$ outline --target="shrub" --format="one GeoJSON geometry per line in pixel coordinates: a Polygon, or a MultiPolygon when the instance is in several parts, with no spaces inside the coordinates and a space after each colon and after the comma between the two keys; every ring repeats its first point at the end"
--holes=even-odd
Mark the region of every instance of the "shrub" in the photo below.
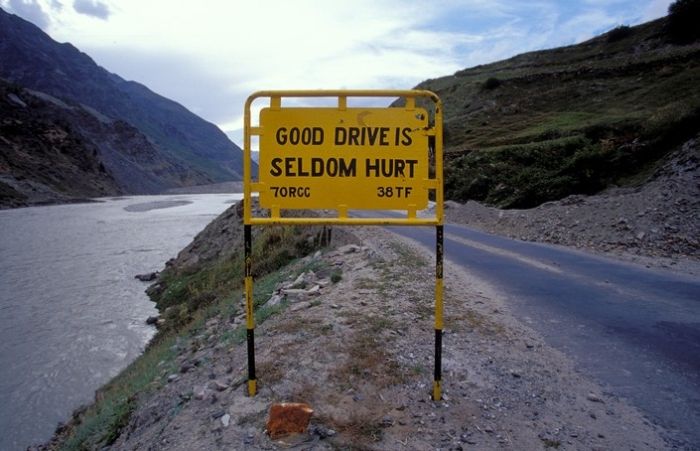
{"type": "Polygon", "coordinates": [[[621,25],[608,32],[607,37],[607,43],[613,43],[619,41],[631,35],[634,31],[629,26],[621,25]]]}
{"type": "Polygon", "coordinates": [[[700,38],[700,26],[697,25],[700,18],[700,0],[677,0],[669,6],[669,12],[667,25],[669,35],[672,41],[681,44],[690,43],[700,38]]]}
{"type": "Polygon", "coordinates": [[[490,77],[484,82],[483,87],[486,90],[492,90],[500,86],[502,83],[498,78],[494,77],[490,77]]]}

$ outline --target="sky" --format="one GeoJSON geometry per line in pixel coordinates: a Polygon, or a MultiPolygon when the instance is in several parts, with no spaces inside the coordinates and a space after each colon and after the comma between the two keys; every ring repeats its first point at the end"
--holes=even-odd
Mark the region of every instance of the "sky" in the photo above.
{"type": "Polygon", "coordinates": [[[242,145],[243,111],[245,99],[255,91],[270,89],[409,89],[426,79],[449,75],[459,70],[511,57],[520,53],[578,43],[620,25],[634,25],[666,15],[671,0],[361,0],[346,1],[320,0],[0,0],[0,7],[36,24],[58,42],[70,42],[91,57],[100,65],[123,78],[147,85],[150,89],[181,104],[193,112],[220,127],[237,145],[242,145]]]}

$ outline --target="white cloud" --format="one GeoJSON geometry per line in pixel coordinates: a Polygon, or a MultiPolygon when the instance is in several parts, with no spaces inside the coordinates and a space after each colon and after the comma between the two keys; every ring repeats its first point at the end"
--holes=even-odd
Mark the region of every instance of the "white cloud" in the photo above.
{"type": "Polygon", "coordinates": [[[228,131],[242,127],[242,105],[250,92],[265,89],[410,88],[425,79],[451,74],[460,69],[509,57],[522,52],[580,42],[621,23],[633,24],[665,13],[670,0],[588,0],[582,2],[493,0],[436,0],[430,3],[404,0],[357,0],[353,2],[246,0],[213,0],[183,3],[166,0],[121,0],[107,4],[106,0],[74,0],[74,8],[61,8],[57,0],[0,0],[1,5],[13,4],[50,14],[50,20],[40,14],[39,18],[55,40],[71,42],[109,70],[143,83],[155,91],[173,99],[228,131]],[[96,21],[94,15],[110,19],[96,21]]]}
{"type": "Polygon", "coordinates": [[[40,28],[45,30],[51,22],[50,17],[43,9],[42,5],[36,0],[9,0],[0,2],[0,6],[7,9],[11,12],[31,22],[40,28]]]}
{"type": "Polygon", "coordinates": [[[571,44],[575,43],[579,43],[589,39],[615,26],[620,24],[618,20],[602,10],[589,10],[575,16],[565,21],[561,26],[562,32],[562,37],[571,44]]]}
{"type": "Polygon", "coordinates": [[[672,2],[669,0],[653,0],[648,3],[648,5],[643,9],[643,13],[641,19],[643,21],[647,21],[661,17],[667,15],[669,6],[672,2]]]}
{"type": "Polygon", "coordinates": [[[78,13],[97,18],[104,20],[108,19],[110,14],[109,7],[104,3],[97,0],[74,0],[73,7],[78,13]]]}

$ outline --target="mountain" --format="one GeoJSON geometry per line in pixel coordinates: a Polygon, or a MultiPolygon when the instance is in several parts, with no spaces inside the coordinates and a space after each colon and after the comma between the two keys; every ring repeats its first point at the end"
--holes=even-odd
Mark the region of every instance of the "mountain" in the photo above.
{"type": "Polygon", "coordinates": [[[72,108],[89,112],[98,122],[83,123],[77,128],[98,147],[98,156],[123,190],[130,193],[158,192],[168,188],[242,179],[242,152],[221,130],[190,112],[182,106],[153,92],[139,83],[127,81],[97,65],[91,58],[68,43],[59,44],[34,25],[0,9],[0,77],[46,98],[56,99],[72,108]],[[142,158],[156,165],[142,165],[137,156],[141,149],[148,153],[142,158]],[[111,134],[105,141],[100,134],[106,130],[111,134]],[[136,146],[125,148],[127,142],[136,146]]]}
{"type": "Polygon", "coordinates": [[[88,121],[93,117],[88,113],[79,109],[71,110],[67,104],[63,106],[43,99],[19,87],[0,80],[0,206],[12,207],[69,200],[73,198],[94,197],[121,194],[122,190],[97,156],[98,150],[91,142],[84,139],[71,125],[77,117],[68,120],[67,115],[76,116],[85,115],[84,121],[88,121]]]}
{"type": "Polygon", "coordinates": [[[528,208],[572,194],[593,194],[608,187],[640,183],[663,161],[664,157],[700,132],[700,40],[675,40],[667,17],[634,27],[622,26],[581,44],[522,54],[506,60],[458,71],[452,75],[422,82],[416,88],[433,90],[444,102],[445,190],[447,198],[460,201],[475,200],[506,208],[528,208]]]}

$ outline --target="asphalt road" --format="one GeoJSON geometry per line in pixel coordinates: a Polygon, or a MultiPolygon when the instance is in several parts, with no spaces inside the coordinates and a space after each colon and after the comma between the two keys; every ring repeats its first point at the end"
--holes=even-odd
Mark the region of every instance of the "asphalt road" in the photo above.
{"type": "MultiPolygon", "coordinates": [[[[700,279],[603,258],[565,247],[513,240],[476,231],[461,226],[445,225],[445,264],[456,264],[493,286],[511,307],[516,317],[541,333],[547,342],[573,359],[580,371],[595,378],[607,392],[626,399],[645,413],[648,418],[669,430],[680,448],[700,449],[700,279]]],[[[392,231],[415,240],[431,249],[436,245],[434,227],[391,227],[392,231]]]]}

